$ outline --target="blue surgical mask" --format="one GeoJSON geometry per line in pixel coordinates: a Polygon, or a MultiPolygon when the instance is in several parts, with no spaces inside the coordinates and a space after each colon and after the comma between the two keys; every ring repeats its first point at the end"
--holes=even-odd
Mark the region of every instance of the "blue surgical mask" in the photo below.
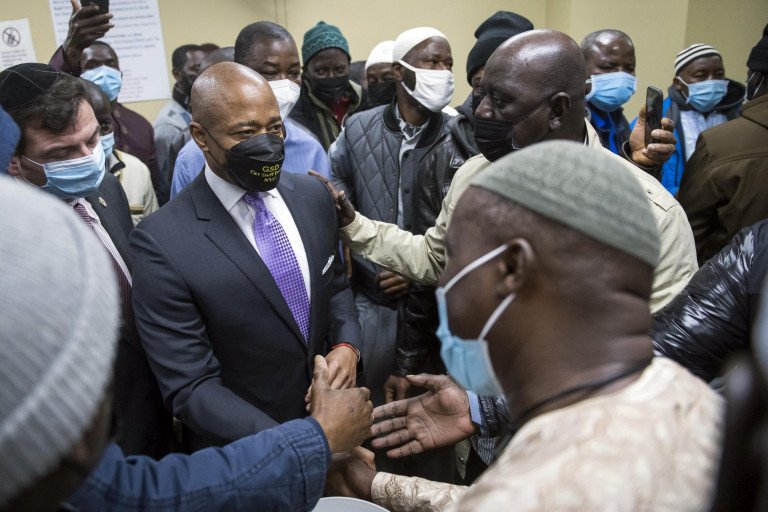
{"type": "Polygon", "coordinates": [[[443,287],[437,288],[436,293],[439,321],[439,325],[436,334],[441,342],[441,356],[450,375],[465,389],[483,396],[492,395],[502,395],[503,391],[496,376],[490,359],[486,337],[498,319],[514,299],[515,295],[511,294],[504,299],[490,316],[477,339],[469,340],[462,339],[451,332],[448,323],[448,314],[446,298],[446,293],[462,278],[504,252],[509,247],[505,244],[472,262],[459,272],[443,287]]]}
{"type": "Polygon", "coordinates": [[[699,112],[706,113],[712,112],[724,97],[726,95],[729,81],[727,80],[709,80],[688,84],[686,83],[678,76],[679,81],[688,87],[688,96],[686,99],[686,103],[699,112]]]}
{"type": "Polygon", "coordinates": [[[114,136],[114,130],[108,134],[101,136],[101,145],[103,149],[105,155],[105,159],[112,155],[115,143],[114,136]]]}
{"type": "Polygon", "coordinates": [[[110,102],[115,101],[117,98],[121,89],[122,81],[122,74],[120,70],[104,65],[97,67],[81,73],[81,78],[88,80],[99,86],[107,96],[110,102]]]}
{"type": "Polygon", "coordinates": [[[64,200],[69,200],[86,197],[96,192],[101,183],[105,173],[105,154],[100,142],[95,146],[92,154],[81,158],[41,164],[32,160],[25,156],[23,158],[43,168],[48,182],[40,188],[49,192],[64,200]]]}
{"type": "Polygon", "coordinates": [[[591,83],[591,91],[586,97],[587,100],[602,111],[609,112],[616,110],[629,100],[636,90],[636,77],[626,72],[613,72],[601,74],[593,75],[586,83],[591,83]]]}

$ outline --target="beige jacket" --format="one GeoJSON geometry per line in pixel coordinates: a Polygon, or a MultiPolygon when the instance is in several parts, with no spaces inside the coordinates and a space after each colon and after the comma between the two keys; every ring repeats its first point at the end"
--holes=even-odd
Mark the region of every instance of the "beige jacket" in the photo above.
{"type": "Polygon", "coordinates": [[[678,512],[707,510],[711,498],[720,452],[723,400],[703,382],[674,361],[659,357],[633,382],[624,388],[545,413],[527,422],[514,436],[497,461],[470,488],[379,472],[372,483],[372,500],[392,512],[489,512],[512,511],[661,511],[678,512]]]}
{"type": "Polygon", "coordinates": [[[109,169],[122,185],[127,197],[134,226],[138,224],[143,218],[159,208],[148,167],[137,158],[126,153],[114,149],[113,155],[109,155],[109,169]]]}
{"type": "MultiPolygon", "coordinates": [[[[491,163],[481,155],[470,159],[457,171],[445,198],[435,225],[423,235],[414,235],[392,224],[371,220],[357,213],[352,223],[340,230],[341,237],[355,253],[383,267],[425,284],[434,284],[445,265],[444,240],[448,225],[459,198],[468,187],[472,179],[491,163]]],[[[655,313],[672,300],[685,286],[698,268],[694,240],[686,215],[674,197],[665,190],[658,181],[629,162],[603,147],[594,128],[586,122],[589,146],[599,149],[621,162],[638,180],[647,194],[661,238],[659,263],[655,269],[653,287],[650,303],[651,312],[655,313]]]]}

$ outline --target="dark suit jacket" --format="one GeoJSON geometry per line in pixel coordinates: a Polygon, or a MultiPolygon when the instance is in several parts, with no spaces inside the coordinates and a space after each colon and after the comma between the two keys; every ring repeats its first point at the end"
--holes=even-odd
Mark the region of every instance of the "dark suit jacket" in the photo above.
{"type": "Polygon", "coordinates": [[[311,176],[283,173],[278,188],[296,223],[306,251],[310,270],[311,308],[309,339],[307,345],[268,268],[209,186],[202,172],[180,195],[136,226],[130,240],[134,272],[134,309],[142,341],[168,407],[191,430],[190,443],[192,449],[228,442],[287,421],[306,416],[304,397],[310,382],[313,355],[326,354],[330,346],[343,341],[360,347],[360,330],[352,295],[338,252],[338,234],[335,210],[332,199],[321,182],[311,176]]]}
{"type": "MultiPolygon", "coordinates": [[[[172,439],[172,418],[164,408],[157,383],[138,340],[132,339],[127,329],[123,326],[118,344],[114,377],[114,412],[117,425],[117,441],[126,454],[144,454],[158,458],[168,453],[172,439]]],[[[129,234],[133,228],[126,196],[120,184],[113,175],[106,173],[97,193],[85,198],[93,208],[99,217],[101,223],[130,270],[128,243],[129,234]]]]}

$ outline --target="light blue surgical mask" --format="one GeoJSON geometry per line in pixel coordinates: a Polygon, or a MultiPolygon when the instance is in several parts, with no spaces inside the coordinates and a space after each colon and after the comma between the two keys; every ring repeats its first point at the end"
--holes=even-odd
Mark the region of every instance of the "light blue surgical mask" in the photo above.
{"type": "Polygon", "coordinates": [[[121,89],[122,81],[122,74],[120,70],[104,65],[87,70],[81,74],[81,78],[91,81],[98,86],[107,96],[110,102],[115,101],[117,98],[121,89]]]}
{"type": "Polygon", "coordinates": [[[490,316],[477,339],[465,340],[455,335],[450,331],[446,298],[446,294],[460,279],[501,254],[509,247],[505,244],[472,262],[453,277],[445,286],[436,289],[439,324],[436,334],[441,342],[441,356],[450,375],[463,387],[482,396],[493,395],[502,395],[503,391],[496,376],[490,359],[486,337],[498,319],[514,299],[515,295],[511,294],[504,299],[490,316]]]}
{"type": "Polygon", "coordinates": [[[101,144],[105,155],[105,159],[112,155],[115,143],[114,134],[114,130],[108,134],[101,136],[101,144]]]}
{"type": "Polygon", "coordinates": [[[615,72],[593,75],[586,81],[591,84],[591,91],[586,97],[587,100],[602,111],[609,112],[616,110],[626,103],[636,91],[636,84],[637,80],[635,76],[628,73],[619,71],[615,72]]]}
{"type": "Polygon", "coordinates": [[[64,200],[69,200],[86,197],[96,192],[101,183],[105,173],[105,154],[100,142],[95,146],[92,154],[84,157],[61,161],[41,164],[32,160],[25,156],[23,158],[43,168],[48,182],[40,188],[49,192],[64,200]]]}
{"type": "Polygon", "coordinates": [[[688,96],[686,99],[686,103],[699,112],[706,113],[712,112],[714,109],[726,95],[729,81],[727,80],[709,80],[688,84],[678,76],[680,82],[688,87],[688,96]]]}

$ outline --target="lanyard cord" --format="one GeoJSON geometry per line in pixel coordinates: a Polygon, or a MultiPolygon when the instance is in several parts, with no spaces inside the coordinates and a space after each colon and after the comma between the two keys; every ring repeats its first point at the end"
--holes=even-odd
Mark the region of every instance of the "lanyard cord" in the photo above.
{"type": "Polygon", "coordinates": [[[515,417],[509,424],[503,437],[503,441],[498,444],[497,449],[497,456],[509,442],[515,434],[529,418],[532,414],[545,406],[576,394],[599,390],[613,383],[643,370],[649,366],[653,358],[645,359],[618,373],[601,379],[582,384],[566,389],[535,403],[527,408],[515,417]]]}

